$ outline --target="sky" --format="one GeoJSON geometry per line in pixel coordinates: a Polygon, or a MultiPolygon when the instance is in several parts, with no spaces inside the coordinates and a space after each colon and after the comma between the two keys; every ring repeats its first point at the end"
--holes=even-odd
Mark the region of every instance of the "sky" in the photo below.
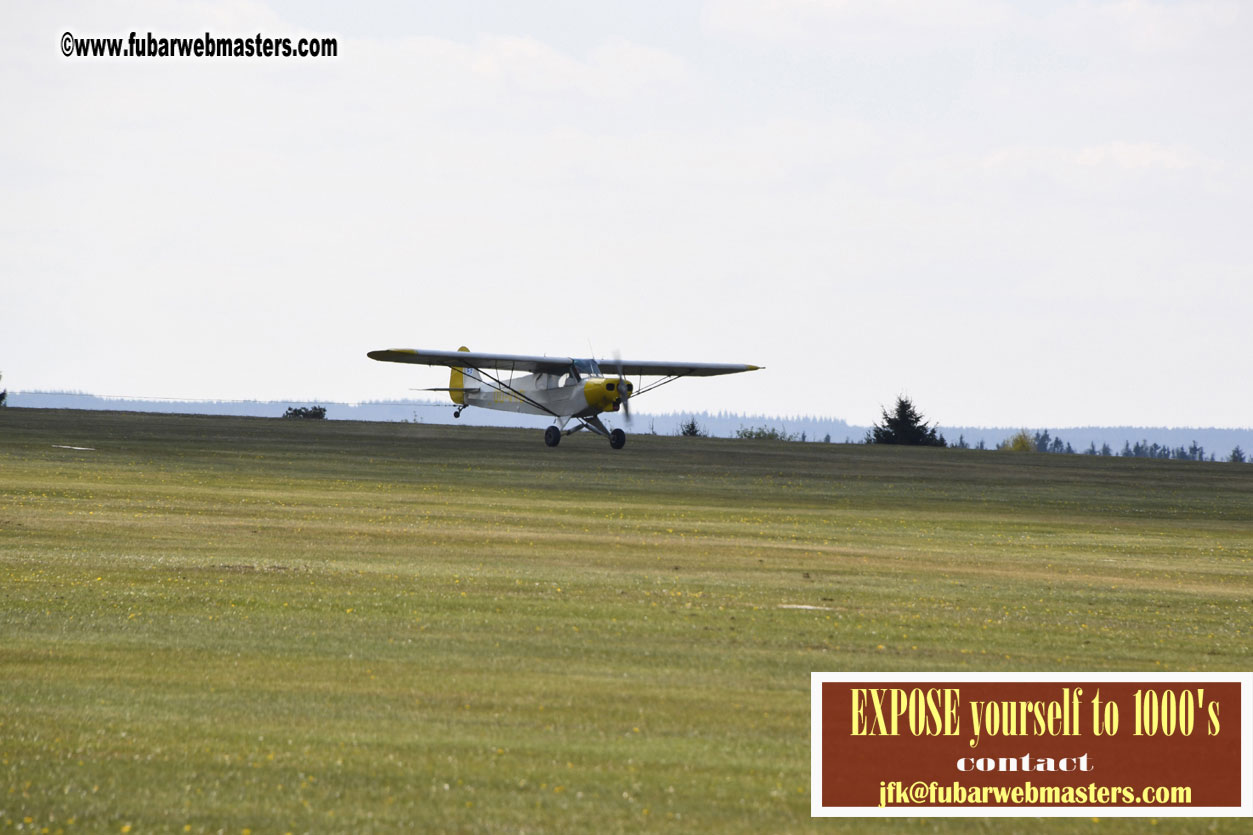
{"type": "Polygon", "coordinates": [[[1253,426],[1253,232],[1253,4],[1237,2],[994,2],[982,0],[728,0],[606,3],[564,2],[234,2],[5,2],[0,10],[0,387],[140,396],[239,399],[394,400],[446,382],[446,371],[368,361],[367,350],[400,347],[761,364],[765,371],[666,385],[635,409],[825,415],[867,425],[904,393],[931,419],[952,426],[1253,426]],[[63,32],[83,36],[337,37],[336,59],[65,58],[58,47],[63,32]]]}

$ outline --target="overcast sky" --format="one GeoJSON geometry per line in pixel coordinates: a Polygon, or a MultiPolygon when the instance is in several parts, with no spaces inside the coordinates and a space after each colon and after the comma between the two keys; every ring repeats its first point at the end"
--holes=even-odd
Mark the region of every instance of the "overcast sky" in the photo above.
{"type": "Polygon", "coordinates": [[[1096,424],[1253,425],[1253,4],[1237,2],[933,2],[929,0],[731,0],[601,3],[571,2],[320,3],[238,2],[6,3],[0,9],[0,313],[0,371],[9,390],[76,389],[94,393],[201,398],[396,399],[413,387],[447,385],[445,371],[367,361],[368,349],[416,347],[524,353],[758,363],[765,372],[667,385],[637,409],[823,414],[867,424],[901,392],[942,425],[1062,426],[1096,424]],[[60,55],[62,32],[81,36],[337,36],[338,59],[75,59],[60,55]]]}

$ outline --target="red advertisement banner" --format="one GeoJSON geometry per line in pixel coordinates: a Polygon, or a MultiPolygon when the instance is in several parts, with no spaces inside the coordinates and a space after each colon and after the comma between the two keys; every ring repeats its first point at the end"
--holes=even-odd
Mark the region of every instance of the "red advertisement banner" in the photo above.
{"type": "Polygon", "coordinates": [[[813,674],[813,815],[840,816],[1031,814],[1080,815],[1253,815],[1250,797],[1250,700],[1253,678],[1250,674],[813,674]]]}

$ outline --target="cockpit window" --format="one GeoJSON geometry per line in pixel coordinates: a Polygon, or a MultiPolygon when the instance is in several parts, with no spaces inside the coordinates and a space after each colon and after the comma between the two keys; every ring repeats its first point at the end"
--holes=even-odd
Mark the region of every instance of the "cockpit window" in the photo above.
{"type": "Polygon", "coordinates": [[[573,361],[574,370],[579,376],[592,377],[602,376],[602,372],[594,359],[577,359],[573,361]]]}

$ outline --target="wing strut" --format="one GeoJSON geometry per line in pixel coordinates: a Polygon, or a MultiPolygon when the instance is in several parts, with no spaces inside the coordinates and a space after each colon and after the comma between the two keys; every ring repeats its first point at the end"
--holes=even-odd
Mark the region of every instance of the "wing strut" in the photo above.
{"type": "Polygon", "coordinates": [[[637,397],[642,394],[660,387],[666,384],[674,381],[680,379],[680,375],[672,375],[652,383],[632,393],[630,397],[637,397]]]}

